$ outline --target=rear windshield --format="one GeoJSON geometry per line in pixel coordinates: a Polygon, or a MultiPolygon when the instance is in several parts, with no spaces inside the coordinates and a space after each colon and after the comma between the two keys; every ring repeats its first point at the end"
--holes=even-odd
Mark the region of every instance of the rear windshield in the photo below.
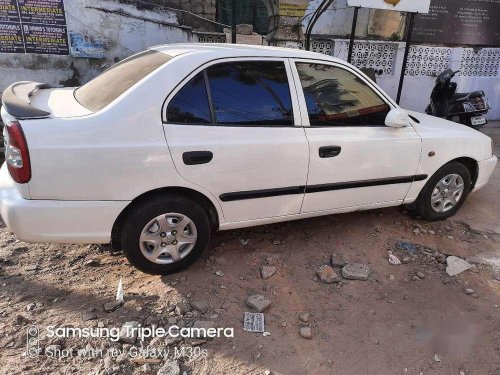
{"type": "Polygon", "coordinates": [[[134,55],[118,63],[75,91],[75,99],[83,106],[95,112],[101,110],[112,102],[127,90],[146,76],[164,64],[172,58],[158,51],[149,50],[144,52],[134,55]]]}

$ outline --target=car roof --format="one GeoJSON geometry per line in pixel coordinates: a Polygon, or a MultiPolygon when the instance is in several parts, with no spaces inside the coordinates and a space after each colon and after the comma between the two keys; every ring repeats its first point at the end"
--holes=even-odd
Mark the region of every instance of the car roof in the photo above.
{"type": "Polygon", "coordinates": [[[189,43],[187,44],[171,44],[152,47],[150,49],[172,56],[177,56],[187,54],[195,54],[207,55],[207,57],[215,55],[219,58],[244,57],[271,57],[294,58],[316,59],[327,60],[345,63],[345,61],[324,54],[308,51],[298,49],[288,48],[252,45],[221,43],[189,43]]]}

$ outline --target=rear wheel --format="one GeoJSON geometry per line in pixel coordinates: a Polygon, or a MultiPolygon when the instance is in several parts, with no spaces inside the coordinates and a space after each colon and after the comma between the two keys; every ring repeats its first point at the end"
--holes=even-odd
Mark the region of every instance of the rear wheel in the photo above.
{"type": "Polygon", "coordinates": [[[446,219],[452,216],[458,211],[465,201],[471,189],[471,174],[467,167],[458,162],[451,162],[439,169],[429,180],[422,190],[416,203],[416,210],[419,215],[429,220],[433,221],[446,219]]]}
{"type": "Polygon", "coordinates": [[[168,274],[178,272],[193,263],[201,254],[208,244],[211,232],[210,222],[207,214],[202,207],[190,199],[182,197],[155,197],[138,204],[125,220],[121,232],[121,246],[130,263],[143,272],[154,274],[168,274]]]}

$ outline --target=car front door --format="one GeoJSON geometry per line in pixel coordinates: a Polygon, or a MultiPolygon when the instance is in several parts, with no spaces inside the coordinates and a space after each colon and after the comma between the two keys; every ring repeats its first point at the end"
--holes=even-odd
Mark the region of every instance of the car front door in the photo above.
{"type": "Polygon", "coordinates": [[[297,93],[290,78],[291,68],[287,59],[266,59],[248,58],[244,59],[230,59],[223,62],[215,62],[202,67],[185,80],[167,99],[164,114],[164,126],[167,142],[177,170],[182,177],[211,193],[221,205],[226,223],[274,217],[300,213],[307,176],[309,152],[304,129],[294,124],[300,123],[297,93]]]}
{"type": "Polygon", "coordinates": [[[411,126],[396,129],[385,126],[385,116],[394,106],[375,85],[347,66],[339,64],[300,60],[294,60],[293,73],[299,89],[299,99],[304,116],[302,118],[310,148],[310,165],[305,197],[302,209],[304,213],[329,210],[338,210],[360,207],[395,205],[403,201],[413,181],[423,176],[415,176],[419,162],[421,151],[421,139],[411,126]]]}

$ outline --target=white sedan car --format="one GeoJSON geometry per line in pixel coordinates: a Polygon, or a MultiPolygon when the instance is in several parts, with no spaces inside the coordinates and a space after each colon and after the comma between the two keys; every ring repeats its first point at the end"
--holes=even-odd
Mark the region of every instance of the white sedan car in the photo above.
{"type": "Polygon", "coordinates": [[[29,242],[110,243],[122,249],[132,264],[148,273],[165,274],[177,271],[192,263],[206,247],[212,232],[337,213],[408,204],[422,217],[432,220],[446,219],[456,213],[469,194],[487,184],[497,162],[490,138],[465,126],[401,109],[386,93],[356,68],[340,60],[320,54],[297,50],[237,45],[179,44],[155,47],[126,59],[79,88],[60,88],[34,82],[18,82],[6,89],[3,95],[2,117],[5,124],[6,162],[0,171],[0,211],[5,223],[21,240],[29,242]]]}

